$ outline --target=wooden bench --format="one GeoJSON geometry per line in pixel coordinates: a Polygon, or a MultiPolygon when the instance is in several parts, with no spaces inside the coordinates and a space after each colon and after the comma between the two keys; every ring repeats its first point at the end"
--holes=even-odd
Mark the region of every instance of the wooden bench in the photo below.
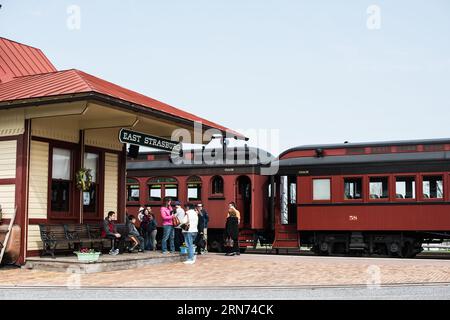
{"type": "Polygon", "coordinates": [[[55,259],[55,252],[59,245],[67,245],[69,250],[73,250],[76,243],[80,242],[77,240],[71,240],[67,239],[66,235],[66,231],[64,225],[60,224],[39,224],[40,234],[41,239],[43,243],[43,248],[41,256],[49,254],[55,259]]]}
{"type": "Polygon", "coordinates": [[[94,225],[78,224],[66,224],[64,226],[66,233],[66,239],[75,241],[81,246],[88,244],[90,248],[94,248],[95,244],[99,244],[100,246],[99,250],[102,251],[104,246],[102,245],[106,239],[101,238],[101,227],[99,226],[100,235],[97,231],[94,225]],[[92,233],[91,229],[92,227],[92,233]]]}

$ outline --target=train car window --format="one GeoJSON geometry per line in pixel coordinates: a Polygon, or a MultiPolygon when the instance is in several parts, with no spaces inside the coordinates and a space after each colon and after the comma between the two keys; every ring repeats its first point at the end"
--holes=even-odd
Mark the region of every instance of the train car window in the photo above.
{"type": "Polygon", "coordinates": [[[344,199],[348,200],[357,199],[362,199],[362,178],[345,178],[344,181],[344,199]]]}
{"type": "Polygon", "coordinates": [[[149,200],[156,202],[162,201],[165,197],[169,197],[173,200],[178,200],[178,183],[175,178],[167,177],[155,177],[157,178],[152,178],[148,180],[149,192],[149,200]]]}
{"type": "Polygon", "coordinates": [[[289,204],[296,204],[297,202],[297,186],[296,182],[290,182],[289,185],[289,204]]]}
{"type": "Polygon", "coordinates": [[[188,178],[187,182],[188,196],[188,201],[197,201],[201,200],[201,193],[202,185],[201,178],[197,176],[193,176],[189,178],[188,178]]]}
{"type": "Polygon", "coordinates": [[[424,176],[423,179],[422,187],[423,193],[423,198],[438,199],[443,198],[443,180],[442,176],[424,176]]]}
{"type": "Polygon", "coordinates": [[[138,202],[140,197],[140,191],[139,184],[138,180],[132,178],[128,178],[127,181],[127,187],[126,185],[127,191],[127,201],[130,202],[138,202]]]}
{"type": "Polygon", "coordinates": [[[216,176],[212,178],[211,189],[212,196],[213,195],[223,195],[224,191],[224,181],[222,177],[220,176],[216,176]]]}
{"type": "Polygon", "coordinates": [[[416,197],[416,190],[415,192],[416,187],[415,178],[413,177],[396,177],[396,185],[395,183],[396,188],[395,193],[396,191],[396,199],[415,199],[416,197]]]}
{"type": "Polygon", "coordinates": [[[389,197],[388,184],[388,177],[371,177],[369,180],[369,198],[372,199],[386,199],[389,197]]]}
{"type": "Polygon", "coordinates": [[[331,180],[329,179],[313,179],[313,200],[331,200],[331,180]]]}
{"type": "Polygon", "coordinates": [[[173,200],[178,200],[178,186],[175,184],[166,184],[165,187],[165,197],[169,197],[173,200]]]}
{"type": "Polygon", "coordinates": [[[158,184],[151,184],[153,185],[149,185],[149,200],[152,201],[161,201],[162,199],[162,185],[158,184]]]}

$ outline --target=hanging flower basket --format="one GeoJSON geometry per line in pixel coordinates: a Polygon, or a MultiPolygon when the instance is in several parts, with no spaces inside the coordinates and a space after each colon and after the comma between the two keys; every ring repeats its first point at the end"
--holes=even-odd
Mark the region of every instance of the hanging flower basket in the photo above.
{"type": "Polygon", "coordinates": [[[92,178],[91,169],[81,168],[76,173],[76,182],[77,188],[81,190],[82,191],[87,191],[91,188],[92,182],[92,178]]]}

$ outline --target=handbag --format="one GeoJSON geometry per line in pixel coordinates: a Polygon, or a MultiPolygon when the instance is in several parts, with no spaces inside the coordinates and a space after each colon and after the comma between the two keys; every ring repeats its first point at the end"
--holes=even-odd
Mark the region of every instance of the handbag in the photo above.
{"type": "Polygon", "coordinates": [[[234,246],[234,241],[231,237],[227,237],[229,238],[226,238],[225,243],[225,247],[229,247],[230,248],[234,246]]]}
{"type": "MultiPolygon", "coordinates": [[[[188,231],[190,227],[189,218],[189,216],[187,212],[186,214],[187,222],[180,225],[181,229],[185,231],[188,231]]],[[[178,218],[177,220],[179,221],[178,218]]]]}
{"type": "Polygon", "coordinates": [[[174,216],[173,215],[172,220],[173,226],[178,226],[180,225],[180,221],[178,217],[174,216]]]}

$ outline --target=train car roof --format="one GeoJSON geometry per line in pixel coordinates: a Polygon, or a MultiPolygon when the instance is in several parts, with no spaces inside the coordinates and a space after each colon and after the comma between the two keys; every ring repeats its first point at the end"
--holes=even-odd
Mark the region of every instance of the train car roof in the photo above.
{"type": "Polygon", "coordinates": [[[372,142],[339,143],[335,144],[320,144],[304,145],[296,147],[291,148],[285,151],[280,154],[279,158],[282,158],[283,156],[292,152],[305,150],[322,149],[352,148],[357,147],[372,147],[387,146],[410,145],[420,145],[439,144],[443,144],[450,143],[450,138],[441,138],[439,139],[428,139],[406,140],[380,141],[372,142]]]}
{"type": "MultiPolygon", "coordinates": [[[[245,152],[254,156],[246,159],[245,163],[235,163],[231,164],[227,163],[217,164],[207,164],[204,162],[200,163],[186,163],[176,164],[170,161],[170,153],[165,151],[150,151],[139,154],[140,158],[132,161],[127,161],[127,170],[174,169],[194,169],[209,168],[213,167],[218,168],[227,167],[225,168],[234,167],[257,167],[270,164],[275,158],[272,154],[262,149],[251,147],[247,148],[241,147],[237,147],[232,149],[234,153],[241,156],[245,152]],[[167,155],[167,159],[160,159],[148,160],[140,156],[146,156],[147,155],[167,155]],[[261,159],[262,152],[264,153],[265,159],[261,159]]],[[[201,149],[182,149],[185,154],[194,151],[201,151],[201,149]]]]}
{"type": "Polygon", "coordinates": [[[339,156],[309,157],[302,157],[290,158],[276,161],[273,165],[278,165],[281,167],[306,166],[318,166],[337,165],[354,164],[377,163],[395,163],[429,161],[441,161],[450,160],[450,151],[440,151],[438,152],[422,152],[400,153],[376,154],[347,155],[339,156]]]}

